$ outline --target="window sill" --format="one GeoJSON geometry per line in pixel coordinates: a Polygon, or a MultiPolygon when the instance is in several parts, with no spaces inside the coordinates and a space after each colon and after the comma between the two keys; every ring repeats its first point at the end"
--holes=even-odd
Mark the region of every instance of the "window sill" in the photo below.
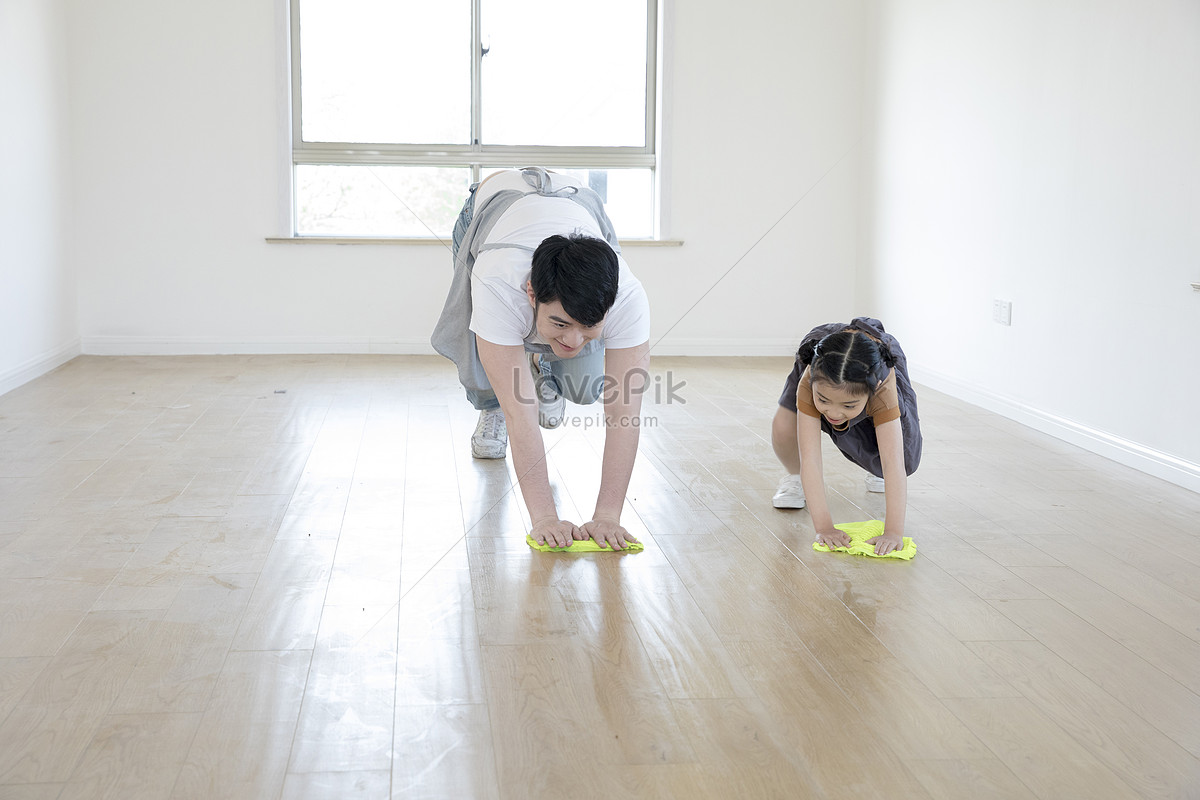
{"type": "MultiPolygon", "coordinates": [[[[441,239],[429,237],[418,238],[384,237],[345,237],[323,236],[298,236],[294,237],[266,237],[265,241],[271,244],[378,245],[425,246],[439,246],[450,247],[451,243],[449,239],[441,239]]],[[[683,245],[683,241],[678,239],[618,239],[622,248],[655,247],[678,247],[683,245]]]]}

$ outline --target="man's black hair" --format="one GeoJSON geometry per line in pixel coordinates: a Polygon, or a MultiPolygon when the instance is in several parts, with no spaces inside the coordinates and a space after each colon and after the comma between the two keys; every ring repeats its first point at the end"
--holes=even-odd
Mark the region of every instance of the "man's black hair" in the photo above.
{"type": "Polygon", "coordinates": [[[539,304],[559,300],[566,314],[584,326],[593,326],[601,322],[615,301],[618,287],[619,265],[617,255],[605,240],[575,233],[568,236],[554,235],[543,240],[534,253],[532,259],[530,280],[535,298],[539,304]]]}

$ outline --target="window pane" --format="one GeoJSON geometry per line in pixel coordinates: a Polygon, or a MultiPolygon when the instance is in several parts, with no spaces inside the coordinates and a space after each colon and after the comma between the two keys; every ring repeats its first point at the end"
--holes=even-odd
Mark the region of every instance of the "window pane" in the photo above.
{"type": "Polygon", "coordinates": [[[470,139],[470,4],[467,0],[300,0],[300,17],[302,140],[314,142],[466,144],[470,139]]]}
{"type": "Polygon", "coordinates": [[[471,174],[468,168],[296,165],[297,231],[298,235],[437,237],[449,239],[459,212],[468,194],[471,174]]]}
{"type": "Polygon", "coordinates": [[[579,169],[554,167],[553,171],[572,175],[596,191],[605,205],[605,209],[619,238],[649,238],[653,236],[653,219],[654,205],[652,172],[648,169],[579,169]]]}
{"type": "Polygon", "coordinates": [[[487,55],[483,59],[482,86],[482,140],[484,144],[563,146],[645,146],[647,8],[645,0],[482,0],[482,28],[487,55]]]}
{"type": "MultiPolygon", "coordinates": [[[[599,195],[619,239],[650,238],[654,237],[654,178],[652,170],[645,168],[632,168],[620,169],[608,168],[592,169],[584,167],[574,168],[554,166],[549,171],[570,175],[591,188],[599,195]]],[[[495,170],[485,169],[481,175],[485,178],[495,170]]],[[[510,169],[521,169],[515,165],[510,169]]]]}

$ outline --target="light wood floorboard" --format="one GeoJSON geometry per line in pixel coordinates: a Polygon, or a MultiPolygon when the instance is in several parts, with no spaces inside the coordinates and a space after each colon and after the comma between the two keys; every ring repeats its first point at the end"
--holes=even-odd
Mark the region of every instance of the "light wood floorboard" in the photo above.
{"type": "MultiPolygon", "coordinates": [[[[789,359],[654,358],[641,444],[622,521],[647,545],[643,553],[578,556],[532,552],[523,541],[528,522],[511,462],[472,460],[468,442],[476,420],[447,361],[425,356],[228,356],[80,358],[0,398],[0,800],[68,798],[463,798],[489,800],[540,798],[1200,798],[1200,497],[920,386],[924,463],[910,481],[908,530],[919,550],[911,563],[814,552],[808,512],[775,510],[769,501],[781,473],[770,448],[770,423],[789,359]]],[[[545,434],[552,485],[563,516],[585,522],[598,489],[603,437],[596,409],[569,406],[568,425],[545,434]]],[[[883,497],[865,492],[862,472],[825,443],[830,507],[839,522],[883,517],[883,497]]]]}

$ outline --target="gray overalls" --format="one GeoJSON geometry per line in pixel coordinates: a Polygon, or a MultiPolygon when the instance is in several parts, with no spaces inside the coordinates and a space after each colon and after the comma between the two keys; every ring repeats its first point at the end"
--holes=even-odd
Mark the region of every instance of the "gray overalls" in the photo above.
{"type": "MultiPolygon", "coordinates": [[[[528,193],[509,189],[497,191],[476,209],[474,196],[479,184],[473,185],[455,226],[453,236],[454,275],[444,307],[431,337],[431,343],[436,351],[454,362],[468,399],[477,410],[495,410],[499,405],[479,358],[474,334],[469,328],[472,315],[471,277],[476,259],[484,251],[505,248],[525,249],[532,255],[534,247],[500,242],[485,243],[492,228],[513,203],[530,194],[569,199],[582,205],[595,220],[604,238],[614,251],[620,253],[618,240],[599,196],[585,186],[568,186],[553,191],[551,177],[543,167],[528,167],[520,172],[531,189],[528,193]]],[[[525,351],[538,354],[550,371],[550,378],[561,394],[576,403],[589,404],[598,398],[603,386],[603,340],[597,338],[587,343],[577,356],[564,360],[554,355],[549,345],[525,342],[525,351]]],[[[524,338],[528,338],[536,332],[531,329],[524,338]]]]}
{"type": "MultiPolygon", "coordinates": [[[[803,337],[801,345],[849,328],[863,331],[886,345],[895,358],[896,384],[900,408],[906,474],[912,475],[920,464],[923,445],[915,393],[908,374],[906,357],[895,337],[885,331],[882,323],[877,319],[858,317],[848,324],[832,323],[816,327],[803,337]]],[[[834,443],[845,457],[877,477],[883,477],[881,459],[874,426],[864,410],[842,430],[835,430],[823,416],[820,421],[821,429],[830,436],[834,443]]],[[[797,359],[779,402],[780,406],[796,412],[796,392],[804,368],[797,359]]]]}

